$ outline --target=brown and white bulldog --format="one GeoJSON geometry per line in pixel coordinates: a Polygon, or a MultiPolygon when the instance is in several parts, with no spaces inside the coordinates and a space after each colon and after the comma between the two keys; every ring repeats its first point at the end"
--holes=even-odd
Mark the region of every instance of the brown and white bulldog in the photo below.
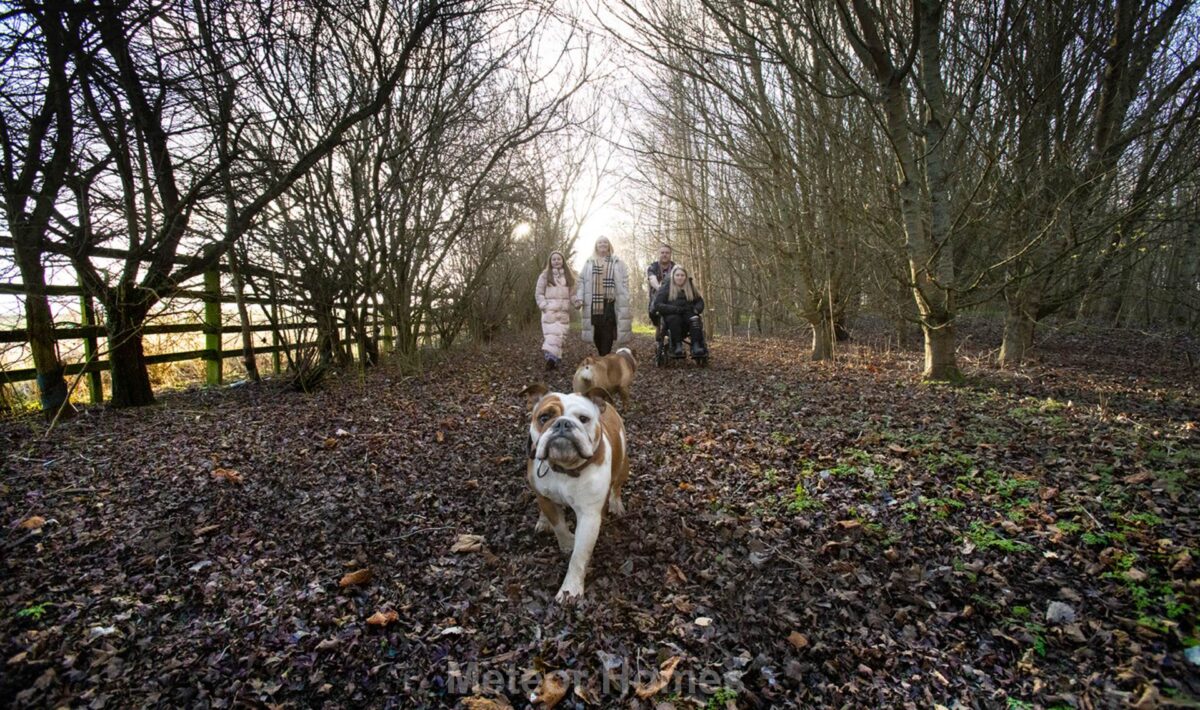
{"type": "Polygon", "coordinates": [[[613,395],[620,394],[622,401],[622,409],[627,411],[629,403],[629,393],[636,371],[637,362],[630,348],[621,348],[613,353],[603,356],[589,356],[584,359],[575,372],[573,380],[573,389],[575,393],[582,394],[594,387],[601,387],[613,395]]]}
{"type": "Polygon", "coordinates": [[[527,478],[537,497],[539,516],[535,531],[552,530],[562,551],[571,555],[566,575],[555,598],[559,603],[583,594],[587,569],[605,512],[618,516],[625,515],[621,492],[630,472],[623,422],[605,389],[594,387],[585,394],[551,393],[543,383],[528,386],[522,393],[535,399],[529,428],[530,442],[527,478]],[[573,508],[576,519],[576,529],[573,535],[567,524],[564,506],[573,508]]]}

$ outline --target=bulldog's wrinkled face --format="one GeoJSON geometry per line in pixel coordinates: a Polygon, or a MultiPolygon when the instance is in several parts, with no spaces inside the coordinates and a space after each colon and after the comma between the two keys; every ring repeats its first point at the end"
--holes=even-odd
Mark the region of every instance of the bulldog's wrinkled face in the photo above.
{"type": "Polygon", "coordinates": [[[542,397],[534,407],[530,427],[531,440],[535,459],[547,461],[558,468],[574,469],[580,466],[594,455],[602,435],[600,421],[601,411],[598,405],[587,397],[575,394],[550,393],[542,397]]]}

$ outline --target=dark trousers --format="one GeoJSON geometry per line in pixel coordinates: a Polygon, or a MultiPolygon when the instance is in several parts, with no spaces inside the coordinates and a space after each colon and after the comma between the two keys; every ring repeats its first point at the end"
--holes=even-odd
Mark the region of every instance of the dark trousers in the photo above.
{"type": "Polygon", "coordinates": [[[594,331],[594,341],[599,355],[603,356],[610,353],[617,336],[617,320],[615,310],[615,303],[611,301],[606,301],[603,314],[592,314],[592,323],[594,331]]]}
{"type": "Polygon", "coordinates": [[[669,333],[672,346],[683,341],[685,334],[692,340],[693,348],[706,349],[702,320],[700,316],[695,314],[677,315],[672,314],[663,317],[669,333]]]}

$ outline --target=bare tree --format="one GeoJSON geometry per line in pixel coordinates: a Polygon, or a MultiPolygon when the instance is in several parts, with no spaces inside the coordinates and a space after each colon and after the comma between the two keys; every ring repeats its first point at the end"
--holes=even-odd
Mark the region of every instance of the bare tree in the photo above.
{"type": "Polygon", "coordinates": [[[71,12],[69,2],[18,3],[1,24],[4,50],[0,64],[0,145],[3,149],[3,169],[0,173],[4,202],[4,217],[13,240],[15,258],[25,290],[25,322],[38,381],[42,409],[51,417],[56,411],[72,412],[62,366],[53,335],[54,321],[47,296],[43,245],[48,236],[53,212],[68,182],[75,137],[74,119],[70,98],[74,72],[67,47],[70,30],[67,25],[78,22],[78,13],[71,12]]]}
{"type": "Polygon", "coordinates": [[[80,97],[73,108],[83,144],[74,171],[80,182],[81,206],[74,216],[60,210],[51,249],[69,255],[86,288],[101,301],[105,309],[115,406],[141,405],[154,401],[143,354],[141,328],[153,308],[220,259],[268,207],[339,143],[350,128],[379,111],[406,73],[410,56],[431,31],[450,32],[462,18],[484,11],[475,3],[428,0],[405,8],[381,2],[353,8],[330,5],[263,5],[242,2],[148,4],[133,2],[86,5],[60,10],[61,23],[78,14],[65,45],[77,69],[80,97]],[[254,155],[240,149],[232,132],[250,124],[267,131],[280,120],[265,95],[252,93],[243,79],[253,66],[276,66],[281,84],[255,88],[284,93],[293,82],[309,87],[309,99],[340,107],[324,123],[312,121],[286,149],[271,156],[272,181],[238,181],[242,199],[227,199],[235,176],[255,173],[254,155]],[[359,93],[339,94],[327,79],[350,66],[349,50],[375,52],[375,70],[359,93]],[[116,275],[89,254],[95,245],[115,243],[127,247],[130,254],[116,275]],[[224,215],[214,230],[204,216],[205,211],[224,215]],[[333,36],[360,39],[333,46],[324,39],[333,36]]]}

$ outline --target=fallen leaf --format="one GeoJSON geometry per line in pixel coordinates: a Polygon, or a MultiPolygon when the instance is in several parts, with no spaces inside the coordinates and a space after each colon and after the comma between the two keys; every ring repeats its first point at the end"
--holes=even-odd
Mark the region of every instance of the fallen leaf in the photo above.
{"type": "Polygon", "coordinates": [[[1114,547],[1109,547],[1102,550],[1098,557],[1100,563],[1106,567],[1111,566],[1125,554],[1119,549],[1114,547]]]}
{"type": "Polygon", "coordinates": [[[485,539],[482,535],[466,534],[460,534],[451,549],[451,553],[462,553],[477,552],[483,549],[485,539]]]}
{"type": "Polygon", "coordinates": [[[808,637],[798,631],[794,631],[790,633],[787,639],[796,649],[802,649],[807,647],[809,643],[808,637]]]}
{"type": "Polygon", "coordinates": [[[1143,692],[1139,698],[1131,707],[1135,710],[1152,710],[1159,707],[1161,703],[1161,697],[1157,687],[1150,683],[1147,683],[1143,692]]]}
{"type": "Polygon", "coordinates": [[[22,663],[26,658],[29,652],[25,651],[22,651],[11,657],[7,660],[6,665],[16,665],[22,663]]]}
{"type": "Polygon", "coordinates": [[[691,483],[687,482],[680,482],[678,485],[679,490],[684,491],[692,490],[695,487],[691,483]]]}
{"type": "Polygon", "coordinates": [[[837,521],[837,525],[847,530],[851,529],[855,529],[861,527],[861,521],[854,519],[849,519],[845,520],[841,520],[837,521]]]}
{"type": "Polygon", "coordinates": [[[662,663],[655,678],[646,684],[637,684],[635,687],[635,692],[639,699],[646,699],[651,697],[656,694],[669,683],[677,666],[681,660],[681,656],[673,656],[662,663]]]}
{"type": "Polygon", "coordinates": [[[1134,485],[1141,484],[1153,480],[1155,477],[1154,472],[1144,471],[1138,473],[1132,474],[1123,478],[1124,484],[1134,485]]]}
{"type": "Polygon", "coordinates": [[[37,530],[44,526],[46,521],[44,517],[35,515],[23,520],[19,525],[20,528],[28,530],[37,530]]]}
{"type": "Polygon", "coordinates": [[[223,468],[217,468],[212,471],[212,477],[218,480],[234,484],[239,484],[243,483],[243,477],[239,472],[233,469],[223,468]]]}
{"type": "Polygon", "coordinates": [[[333,437],[327,437],[323,443],[324,448],[329,449],[335,448],[338,444],[338,440],[333,437]]]}
{"type": "Polygon", "coordinates": [[[344,588],[350,586],[364,585],[371,581],[373,576],[372,571],[368,568],[364,568],[351,573],[344,575],[339,582],[339,587],[344,588]]]}
{"type": "Polygon", "coordinates": [[[599,705],[601,701],[599,695],[594,691],[589,689],[578,683],[576,683],[573,688],[574,695],[587,705],[599,705]]]}
{"type": "Polygon", "coordinates": [[[709,627],[712,623],[712,619],[708,617],[700,617],[695,619],[694,623],[698,626],[703,627],[709,627]]]}
{"type": "Polygon", "coordinates": [[[674,564],[668,566],[666,577],[666,583],[669,585],[682,584],[686,584],[688,580],[686,576],[678,566],[674,564]]]}
{"type": "Polygon", "coordinates": [[[439,430],[436,434],[436,441],[439,443],[443,443],[445,439],[444,431],[439,430]]]}
{"type": "Polygon", "coordinates": [[[506,702],[501,702],[503,699],[492,699],[481,696],[475,696],[468,698],[461,699],[461,704],[468,710],[511,710],[512,706],[506,702]]]}
{"type": "Polygon", "coordinates": [[[560,670],[543,676],[542,680],[537,689],[530,695],[530,701],[534,703],[540,703],[547,709],[555,707],[565,696],[569,686],[569,680],[566,674],[560,670]]]}
{"type": "Polygon", "coordinates": [[[378,611],[366,620],[368,625],[384,627],[399,620],[399,616],[397,612],[392,609],[386,612],[378,611]]]}

